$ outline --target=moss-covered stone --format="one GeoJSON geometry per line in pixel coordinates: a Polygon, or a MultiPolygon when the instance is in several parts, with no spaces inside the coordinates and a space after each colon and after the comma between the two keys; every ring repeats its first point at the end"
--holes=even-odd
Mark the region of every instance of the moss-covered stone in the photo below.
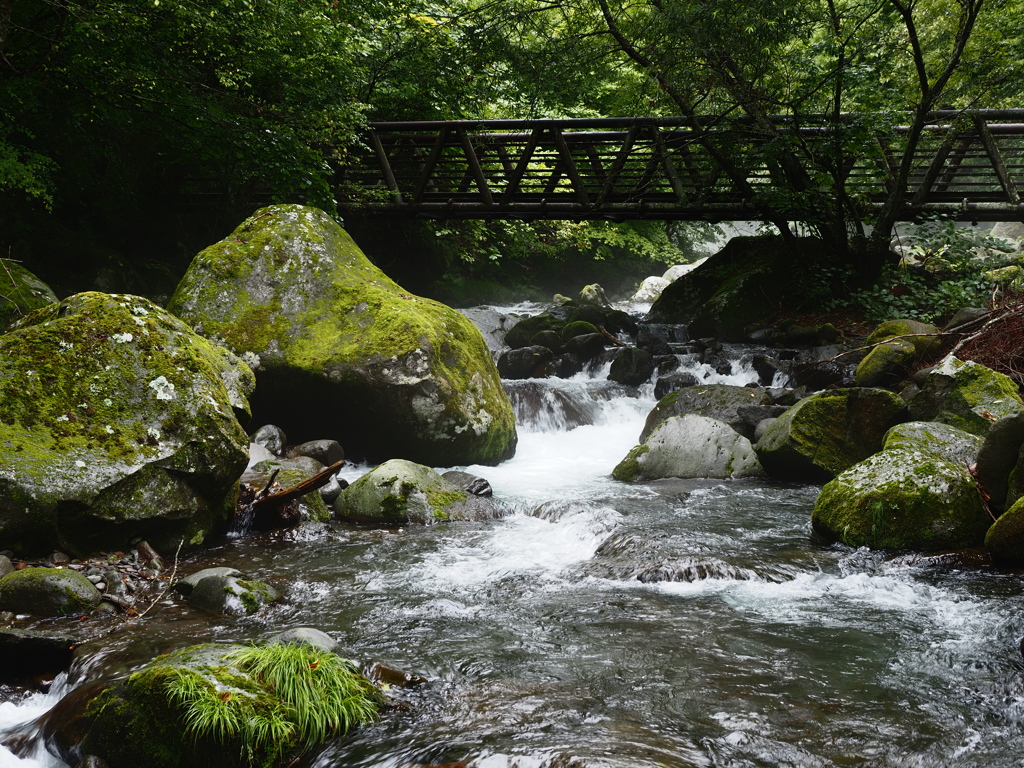
{"type": "Polygon", "coordinates": [[[504,342],[509,348],[518,349],[532,344],[535,337],[543,331],[552,331],[558,333],[561,337],[561,330],[566,324],[565,320],[556,317],[546,312],[521,319],[506,332],[504,342]]]}
{"type": "Polygon", "coordinates": [[[972,361],[961,361],[950,355],[929,373],[919,391],[911,398],[909,405],[912,418],[921,421],[937,421],[949,424],[965,431],[984,437],[994,422],[1023,408],[1024,404],[1012,379],[972,361]]]}
{"type": "Polygon", "coordinates": [[[334,510],[338,518],[366,524],[385,525],[413,523],[426,524],[437,522],[493,519],[501,515],[494,501],[467,493],[450,483],[430,468],[408,461],[395,459],[380,465],[350,485],[334,503],[334,510]]]}
{"type": "Polygon", "coordinates": [[[183,538],[186,546],[200,543],[211,529],[226,521],[237,491],[237,479],[247,460],[248,440],[235,415],[244,412],[255,380],[249,368],[231,353],[192,332],[185,324],[147,300],[135,296],[84,293],[32,312],[0,339],[0,539],[24,554],[48,554],[55,546],[78,555],[125,548],[133,538],[144,538],[161,551],[174,551],[183,538]]]}
{"type": "Polygon", "coordinates": [[[986,548],[991,552],[994,559],[1001,563],[1017,566],[1024,565],[1024,499],[1019,499],[993,523],[986,534],[984,542],[986,548]]]}
{"type": "Polygon", "coordinates": [[[592,323],[580,320],[568,323],[562,330],[561,335],[562,340],[566,342],[578,336],[599,333],[598,328],[592,323]]]}
{"type": "Polygon", "coordinates": [[[955,464],[967,466],[975,465],[983,441],[980,437],[940,422],[918,422],[914,421],[897,425],[888,431],[883,438],[883,450],[902,448],[936,454],[955,464]]]}
{"type": "Polygon", "coordinates": [[[907,336],[905,340],[913,344],[917,357],[921,359],[933,358],[942,350],[942,341],[938,334],[942,331],[937,327],[930,324],[908,319],[897,319],[883,322],[874,329],[867,339],[868,344],[878,344],[898,336],[907,336]]]}
{"type": "Polygon", "coordinates": [[[74,570],[55,568],[31,567],[12,572],[0,579],[0,610],[43,617],[88,613],[100,603],[101,595],[94,585],[82,574],[74,570]]]}
{"type": "Polygon", "coordinates": [[[914,344],[905,339],[896,339],[877,344],[857,366],[854,375],[854,381],[857,387],[894,387],[903,381],[917,355],[914,344]]]}
{"type": "Polygon", "coordinates": [[[258,387],[252,410],[260,422],[279,424],[294,441],[328,437],[343,440],[349,453],[379,459],[397,455],[441,465],[498,463],[514,454],[516,438],[513,412],[484,339],[468,319],[444,305],[406,293],[368,261],[345,231],[323,211],[294,205],[278,205],[260,210],[225,239],[197,255],[168,306],[208,338],[222,340],[229,348],[258,361],[258,387]]]}
{"type": "Polygon", "coordinates": [[[739,414],[739,409],[746,406],[764,406],[771,403],[771,396],[765,390],[721,384],[714,384],[683,388],[669,393],[662,398],[648,416],[640,436],[640,442],[646,441],[656,428],[668,418],[692,413],[714,419],[727,424],[733,429],[749,438],[754,430],[739,414]]]}
{"type": "Polygon", "coordinates": [[[635,447],[613,471],[613,477],[625,481],[670,478],[735,478],[763,476],[764,472],[757,460],[749,440],[736,432],[723,422],[694,414],[669,417],[653,431],[642,446],[635,447]]]}
{"type": "Polygon", "coordinates": [[[799,402],[770,425],[755,447],[760,462],[770,476],[785,479],[819,482],[833,477],[882,449],[883,437],[889,429],[906,418],[906,405],[896,394],[881,389],[848,388],[820,392],[799,402]]]}
{"type": "Polygon", "coordinates": [[[4,333],[23,317],[34,310],[59,301],[49,286],[14,260],[0,258],[0,334],[4,333]]]}
{"type": "Polygon", "coordinates": [[[900,448],[881,452],[851,467],[823,487],[812,513],[812,525],[819,534],[855,547],[866,546],[879,549],[924,551],[970,547],[981,544],[991,520],[984,508],[975,484],[966,467],[950,462],[935,454],[900,448]]]}
{"type": "MultiPolygon", "coordinates": [[[[310,468],[303,467],[301,461],[285,459],[258,462],[246,472],[245,482],[253,487],[263,488],[276,470],[275,482],[284,490],[312,478],[320,470],[312,471],[315,466],[322,466],[317,462],[309,460],[310,468]]],[[[318,491],[315,490],[299,498],[296,502],[299,508],[299,517],[297,522],[330,522],[332,514],[318,491]]]]}

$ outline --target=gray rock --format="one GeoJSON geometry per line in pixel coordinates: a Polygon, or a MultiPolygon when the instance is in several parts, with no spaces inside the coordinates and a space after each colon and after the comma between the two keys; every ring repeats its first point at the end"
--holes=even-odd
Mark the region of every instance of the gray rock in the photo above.
{"type": "Polygon", "coordinates": [[[695,414],[686,414],[667,418],[654,430],[642,445],[635,447],[613,472],[613,478],[626,481],[668,478],[734,478],[763,476],[764,472],[757,459],[749,440],[720,421],[695,414]]]}
{"type": "Polygon", "coordinates": [[[591,304],[606,308],[610,308],[611,304],[604,290],[600,285],[595,283],[584,287],[581,291],[579,298],[580,302],[586,304],[591,304]]]}
{"type": "Polygon", "coordinates": [[[1024,444],[1024,411],[1018,411],[1001,418],[991,426],[977,455],[977,478],[990,496],[990,504],[994,510],[1003,511],[1010,505],[1007,501],[1011,474],[1018,463],[1024,444]]]}
{"type": "Polygon", "coordinates": [[[649,352],[633,347],[628,347],[620,350],[613,361],[608,375],[608,379],[622,384],[636,386],[648,381],[651,377],[655,369],[654,356],[649,352]]]}
{"type": "Polygon", "coordinates": [[[59,301],[50,287],[15,260],[0,258],[0,334],[5,333],[23,317],[34,310],[59,301]]]}
{"type": "Polygon", "coordinates": [[[753,434],[753,426],[739,414],[739,408],[746,406],[763,406],[771,404],[771,396],[764,390],[720,384],[714,384],[685,388],[672,392],[662,398],[648,416],[640,436],[641,443],[645,441],[659,423],[670,417],[692,413],[718,420],[727,424],[738,433],[749,439],[753,434]]]}
{"type": "Polygon", "coordinates": [[[983,308],[973,308],[970,307],[959,310],[947,324],[943,327],[942,331],[951,331],[961,327],[989,313],[990,310],[983,308]]]}
{"type": "Polygon", "coordinates": [[[187,596],[191,593],[199,582],[207,578],[244,578],[243,573],[234,568],[228,567],[215,567],[213,568],[207,568],[190,575],[182,578],[176,582],[175,589],[179,592],[187,596]]]}
{"type": "Polygon", "coordinates": [[[342,485],[342,480],[335,475],[331,477],[327,484],[326,484],[319,489],[319,493],[326,505],[331,505],[335,500],[347,486],[347,481],[342,485]]]}
{"type": "Polygon", "coordinates": [[[755,428],[752,443],[756,445],[761,439],[770,426],[776,421],[776,418],[767,418],[758,423],[758,424],[755,428]]]}
{"type": "Polygon", "coordinates": [[[493,495],[493,491],[488,481],[481,477],[466,472],[453,470],[446,472],[441,475],[444,479],[459,489],[464,490],[474,495],[484,497],[489,497],[493,495]]]}
{"type": "Polygon", "coordinates": [[[940,422],[920,422],[914,421],[897,425],[890,429],[883,438],[883,448],[887,450],[899,448],[936,454],[955,464],[966,466],[974,465],[978,457],[983,441],[980,437],[940,422]]]}
{"type": "Polygon", "coordinates": [[[338,653],[341,647],[339,643],[326,633],[318,629],[310,627],[296,627],[276,633],[267,639],[267,643],[284,644],[299,644],[304,643],[328,653],[338,653]]]}
{"type": "Polygon", "coordinates": [[[1004,416],[1010,415],[1024,408],[1016,384],[1008,377],[971,361],[962,361],[950,356],[932,369],[921,386],[921,390],[911,398],[909,405],[911,417],[919,421],[940,421],[984,437],[988,432],[993,422],[1004,416]]]}
{"type": "Polygon", "coordinates": [[[10,558],[5,555],[0,555],[0,578],[12,572],[14,568],[10,558]]]}
{"type": "Polygon", "coordinates": [[[552,358],[552,351],[546,347],[538,345],[533,345],[505,351],[499,358],[497,363],[498,371],[503,379],[524,379],[533,377],[539,368],[552,358]]]}
{"type": "Polygon", "coordinates": [[[232,576],[222,576],[210,575],[199,580],[188,597],[189,605],[212,614],[238,616],[255,614],[264,604],[276,601],[279,596],[275,590],[262,582],[251,580],[245,580],[232,576]]]}
{"type": "Polygon", "coordinates": [[[272,454],[279,457],[283,455],[287,442],[287,438],[284,431],[275,425],[265,425],[256,431],[251,437],[251,441],[264,447],[272,454]]]}
{"type": "Polygon", "coordinates": [[[101,595],[95,586],[82,574],[74,570],[57,568],[26,568],[19,571],[14,571],[0,579],[0,610],[42,617],[80,614],[90,612],[100,603],[101,595]]]}
{"type": "Polygon", "coordinates": [[[659,376],[656,381],[655,388],[655,396],[660,399],[670,393],[683,388],[698,386],[701,381],[692,373],[678,371],[659,376]]]}
{"type": "Polygon", "coordinates": [[[493,501],[473,495],[456,487],[430,468],[405,460],[395,459],[378,466],[351,484],[335,502],[334,511],[338,518],[355,522],[383,525],[412,523],[429,524],[440,522],[485,520],[500,517],[500,511],[493,501]]]}
{"type": "Polygon", "coordinates": [[[310,457],[324,466],[331,466],[345,458],[344,448],[335,440],[327,439],[321,439],[305,442],[288,448],[285,455],[289,459],[295,459],[301,457],[310,457]]]}

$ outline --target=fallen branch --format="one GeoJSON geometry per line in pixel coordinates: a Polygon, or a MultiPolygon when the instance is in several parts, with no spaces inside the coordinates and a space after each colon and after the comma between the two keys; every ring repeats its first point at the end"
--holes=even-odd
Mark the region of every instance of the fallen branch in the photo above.
{"type": "Polygon", "coordinates": [[[172,570],[167,581],[167,585],[156,598],[152,601],[148,607],[134,617],[130,617],[126,620],[131,621],[143,618],[156,604],[163,600],[173,586],[174,586],[176,573],[178,567],[180,551],[185,539],[181,539],[175,553],[172,570]]]}
{"type": "Polygon", "coordinates": [[[286,489],[270,494],[266,493],[277,474],[278,470],[275,471],[267,485],[261,492],[246,508],[243,514],[264,508],[280,506],[310,493],[327,484],[330,480],[346,462],[342,460],[330,466],[313,476],[286,489]]]}
{"type": "Polygon", "coordinates": [[[828,359],[807,363],[803,367],[808,368],[833,362],[844,356],[871,349],[881,344],[898,339],[915,338],[922,337],[937,338],[949,336],[958,336],[963,335],[957,331],[949,331],[947,332],[906,334],[890,337],[881,341],[844,351],[828,359]]]}
{"type": "Polygon", "coordinates": [[[606,330],[604,326],[598,326],[599,332],[606,338],[613,343],[621,347],[625,347],[630,345],[623,342],[606,330]]]}

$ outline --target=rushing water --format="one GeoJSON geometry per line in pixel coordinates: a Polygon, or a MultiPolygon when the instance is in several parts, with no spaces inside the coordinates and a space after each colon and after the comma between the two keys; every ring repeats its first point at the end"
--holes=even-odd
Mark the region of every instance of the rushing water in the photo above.
{"type": "MultiPolygon", "coordinates": [[[[499,467],[468,467],[488,479],[510,515],[500,521],[387,529],[313,528],[232,541],[182,564],[187,573],[211,565],[233,565],[280,588],[287,599],[251,618],[210,620],[171,598],[134,626],[82,651],[67,685],[126,672],[159,652],[200,641],[249,639],[289,626],[317,626],[339,639],[351,657],[365,664],[379,661],[428,679],[416,688],[391,690],[401,706],[310,759],[318,768],[406,768],[444,764],[491,768],[597,768],[649,766],[908,766],[1019,766],[1024,758],[1024,667],[1017,644],[1024,629],[1020,574],[957,565],[943,558],[893,557],[814,541],[808,522],[818,487],[762,481],[665,481],[644,485],[617,484],[608,475],[635,442],[654,400],[649,387],[630,392],[597,377],[566,381],[513,383],[509,388],[519,404],[520,440],[517,456],[499,467]]],[[[56,694],[0,705],[0,725],[29,720],[54,703],[56,694]]],[[[20,759],[0,754],[0,768],[60,764],[43,756],[20,759]]]]}

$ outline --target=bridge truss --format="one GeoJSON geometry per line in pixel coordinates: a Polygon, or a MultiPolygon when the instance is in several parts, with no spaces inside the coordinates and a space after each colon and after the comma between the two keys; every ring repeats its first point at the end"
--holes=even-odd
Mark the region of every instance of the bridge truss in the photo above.
{"type": "MultiPolygon", "coordinates": [[[[844,115],[839,122],[820,117],[777,117],[775,135],[752,130],[743,120],[663,118],[631,118],[371,123],[362,149],[332,157],[340,210],[403,217],[501,219],[591,219],[760,220],[787,207],[772,179],[778,172],[774,142],[785,141],[811,172],[839,174],[846,194],[867,216],[883,204],[904,151],[905,125],[882,131],[867,127],[856,115],[844,115]],[[745,184],[738,184],[713,157],[724,152],[743,171],[745,184]]],[[[1024,220],[1024,110],[981,110],[968,113],[949,111],[933,113],[913,157],[911,176],[903,194],[902,221],[940,215],[961,220],[1024,220]]]]}

